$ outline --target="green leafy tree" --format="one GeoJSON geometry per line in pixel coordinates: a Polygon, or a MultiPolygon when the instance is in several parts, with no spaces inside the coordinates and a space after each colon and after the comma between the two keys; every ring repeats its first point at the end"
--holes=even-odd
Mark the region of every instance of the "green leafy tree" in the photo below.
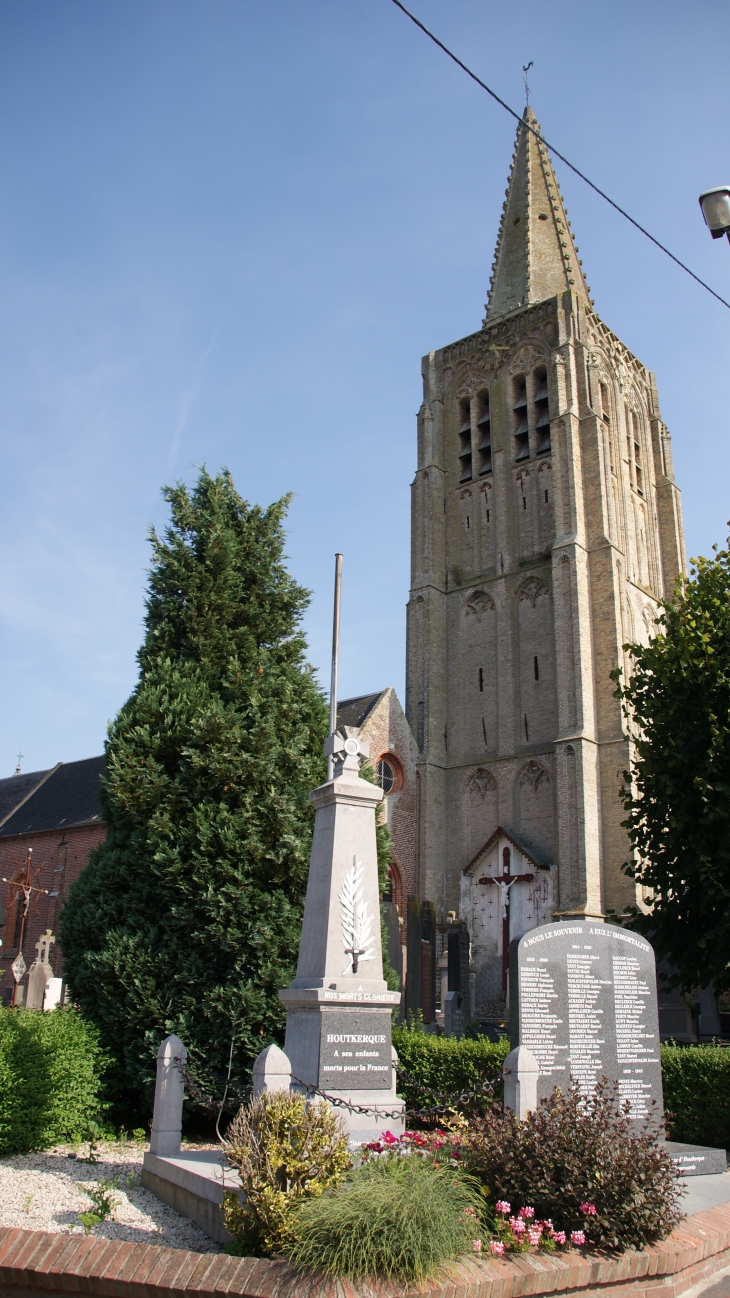
{"type": "Polygon", "coordinates": [[[633,926],[648,934],[660,957],[666,957],[676,970],[684,990],[714,982],[717,991],[730,989],[730,686],[730,552],[724,549],[711,558],[694,560],[690,577],[681,581],[673,599],[662,606],[655,638],[647,645],[627,645],[632,663],[629,679],[622,681],[620,669],[614,673],[633,737],[632,771],[625,774],[624,803],[634,859],[624,869],[653,894],[649,915],[634,911],[633,926]]]}
{"type": "Polygon", "coordinates": [[[118,1058],[123,1091],[149,1105],[157,1044],[170,1032],[178,1033],[190,1051],[191,1065],[204,1080],[226,1070],[233,1040],[233,1075],[241,1077],[262,1048],[281,1034],[285,1015],[277,994],[295,972],[313,820],[309,791],[324,779],[323,741],[327,730],[326,704],[306,662],[300,621],[310,595],[285,571],[283,522],[289,497],[263,510],[240,499],[227,470],[214,478],[203,471],[191,493],[183,485],[164,489],[172,519],[163,537],[151,532],[153,553],[138,685],[110,728],[101,794],[107,835],[72,890],[62,915],[60,939],[73,996],[101,1029],[104,1040],[118,1058]]]}

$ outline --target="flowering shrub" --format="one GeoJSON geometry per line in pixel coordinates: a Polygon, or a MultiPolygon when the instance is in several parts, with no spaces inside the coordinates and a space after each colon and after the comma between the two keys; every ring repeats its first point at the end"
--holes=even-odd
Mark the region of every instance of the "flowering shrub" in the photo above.
{"type": "MultiPolygon", "coordinates": [[[[522,1206],[514,1216],[511,1203],[505,1200],[499,1200],[494,1207],[497,1214],[496,1237],[490,1243],[490,1252],[496,1256],[501,1256],[506,1252],[527,1252],[531,1247],[551,1252],[567,1246],[568,1240],[567,1232],[555,1229],[551,1219],[538,1220],[533,1206],[522,1206]]],[[[570,1244],[576,1246],[586,1244],[586,1231],[577,1230],[570,1233],[570,1244]]],[[[584,1207],[587,1213],[595,1213],[595,1205],[586,1203],[584,1207]]]]}
{"type": "Polygon", "coordinates": [[[444,1165],[458,1166],[461,1158],[460,1137],[458,1119],[452,1130],[436,1129],[427,1132],[413,1131],[406,1131],[399,1137],[388,1131],[383,1132],[378,1140],[366,1144],[361,1147],[362,1162],[370,1162],[382,1156],[401,1156],[409,1154],[420,1155],[437,1166],[444,1165]]]}
{"type": "Polygon", "coordinates": [[[681,1218],[676,1170],[670,1157],[648,1126],[638,1132],[633,1128],[626,1105],[619,1104],[613,1085],[604,1081],[590,1097],[582,1096],[575,1085],[566,1094],[557,1089],[521,1122],[512,1112],[489,1111],[482,1117],[473,1119],[469,1131],[459,1137],[459,1165],[479,1178],[500,1203],[496,1209],[502,1221],[497,1240],[513,1250],[515,1238],[530,1240],[527,1222],[543,1225],[540,1246],[545,1248],[544,1240],[560,1246],[567,1239],[576,1246],[588,1242],[619,1249],[644,1245],[666,1236],[681,1218]],[[514,1230],[506,1218],[504,1205],[514,1201],[534,1205],[534,1218],[518,1214],[514,1220],[523,1224],[514,1230]]]}
{"type": "MultiPolygon", "coordinates": [[[[586,1230],[555,1230],[551,1219],[537,1220],[534,1207],[524,1206],[513,1216],[510,1202],[499,1200],[494,1207],[495,1218],[485,1203],[480,1215],[487,1235],[495,1236],[488,1241],[490,1254],[501,1257],[505,1252],[525,1252],[532,1248],[553,1251],[557,1248],[586,1244],[586,1230]]],[[[451,1129],[439,1129],[428,1132],[407,1131],[400,1137],[387,1130],[379,1139],[363,1146],[362,1159],[363,1163],[415,1156],[430,1163],[435,1168],[445,1167],[460,1168],[464,1161],[464,1152],[470,1150],[468,1125],[456,1120],[451,1129]]],[[[579,1206],[583,1216],[596,1216],[595,1204],[585,1201],[579,1206]]],[[[474,1253],[483,1252],[484,1240],[479,1238],[471,1241],[474,1253]]],[[[465,1209],[467,1215],[474,1210],[465,1209]]]]}

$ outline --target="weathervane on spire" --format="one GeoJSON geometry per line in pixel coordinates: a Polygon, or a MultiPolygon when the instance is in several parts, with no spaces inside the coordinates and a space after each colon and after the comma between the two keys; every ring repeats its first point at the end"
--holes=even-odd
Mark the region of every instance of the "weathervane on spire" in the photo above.
{"type": "Polygon", "coordinates": [[[523,79],[525,88],[526,100],[526,106],[529,106],[529,84],[527,75],[530,69],[534,65],[532,60],[527,65],[523,65],[523,79]]]}

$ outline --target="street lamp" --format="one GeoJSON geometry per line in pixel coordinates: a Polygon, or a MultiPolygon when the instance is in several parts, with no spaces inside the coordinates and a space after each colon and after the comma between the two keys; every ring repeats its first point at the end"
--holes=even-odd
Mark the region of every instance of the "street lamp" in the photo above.
{"type": "Polygon", "coordinates": [[[711,232],[713,239],[721,238],[726,232],[730,242],[730,186],[722,186],[704,192],[700,195],[699,200],[705,222],[711,232]]]}

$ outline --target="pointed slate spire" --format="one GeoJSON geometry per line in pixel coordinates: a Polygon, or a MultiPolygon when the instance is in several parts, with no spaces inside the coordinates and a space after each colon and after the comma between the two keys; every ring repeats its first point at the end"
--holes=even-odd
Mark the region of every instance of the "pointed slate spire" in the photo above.
{"type": "Polygon", "coordinates": [[[540,128],[532,108],[528,106],[518,127],[515,148],[492,271],[486,319],[491,323],[494,319],[526,304],[543,301],[569,289],[589,300],[590,294],[581,269],[562,198],[546,148],[524,124],[529,123],[536,131],[540,128]]]}

